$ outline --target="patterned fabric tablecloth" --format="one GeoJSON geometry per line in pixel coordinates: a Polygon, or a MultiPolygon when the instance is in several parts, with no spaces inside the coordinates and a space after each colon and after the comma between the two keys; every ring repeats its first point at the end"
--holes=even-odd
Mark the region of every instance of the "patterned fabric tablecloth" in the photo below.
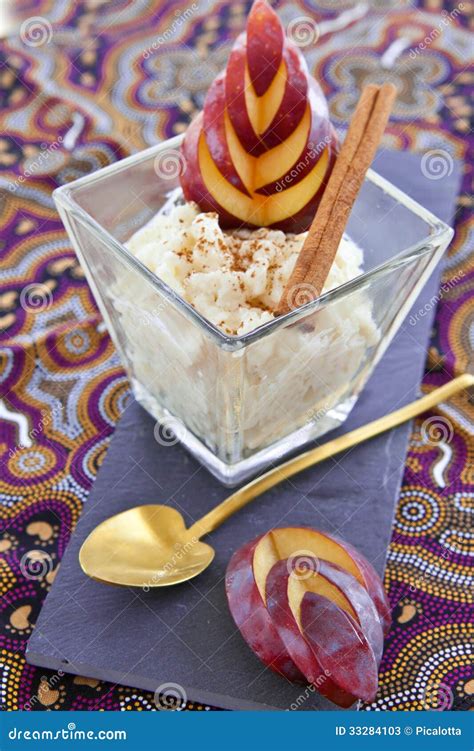
{"type": "MultiPolygon", "coordinates": [[[[183,130],[201,106],[209,84],[224,65],[233,39],[243,29],[250,2],[221,1],[91,0],[19,0],[11,35],[0,44],[0,330],[1,334],[0,403],[1,705],[7,709],[155,709],[153,695],[84,678],[51,673],[26,665],[23,652],[28,639],[129,394],[128,383],[50,197],[53,188],[183,130]]],[[[310,67],[323,83],[335,125],[344,127],[365,82],[392,79],[401,91],[384,144],[389,147],[425,152],[424,166],[436,184],[451,170],[453,157],[465,161],[465,175],[456,215],[456,235],[447,257],[442,286],[432,306],[438,306],[423,387],[425,392],[472,367],[473,288],[472,219],[469,192],[472,179],[470,115],[473,72],[468,68],[472,45],[471,2],[376,0],[358,5],[356,14],[340,32],[330,21],[354,7],[354,0],[296,0],[275,3],[286,27],[295,18],[303,19],[308,38],[301,41],[310,67]]],[[[473,407],[464,394],[415,423],[393,530],[385,581],[394,610],[394,624],[386,643],[377,699],[368,709],[468,709],[474,689],[469,652],[469,564],[474,470],[473,407]]]]}

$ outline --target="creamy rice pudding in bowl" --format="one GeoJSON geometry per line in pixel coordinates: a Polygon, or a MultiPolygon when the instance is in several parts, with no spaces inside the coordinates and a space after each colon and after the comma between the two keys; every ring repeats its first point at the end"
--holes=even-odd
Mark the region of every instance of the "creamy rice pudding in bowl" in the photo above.
{"type": "MultiPolygon", "coordinates": [[[[286,327],[276,336],[266,336],[247,348],[238,349],[231,358],[223,354],[218,357],[198,339],[194,342],[192,332],[183,331],[181,319],[168,310],[157,320],[151,305],[142,304],[143,324],[137,337],[135,307],[130,307],[127,296],[137,299],[142,295],[141,281],[125,278],[113,288],[115,308],[127,333],[127,356],[134,364],[135,378],[151,392],[159,385],[171,415],[180,415],[193,432],[215,447],[225,441],[229,451],[236,451],[233,421],[239,413],[239,455],[245,458],[265,449],[279,439],[284,431],[293,432],[317,419],[321,427],[334,424],[330,412],[347,392],[347,386],[363,373],[367,353],[377,347],[379,333],[371,312],[370,298],[362,290],[331,310],[321,310],[317,320],[308,319],[305,325],[286,327]],[[224,414],[213,407],[221,397],[224,414]],[[166,329],[161,325],[164,317],[167,321],[166,329]]],[[[281,231],[265,229],[223,232],[219,227],[216,214],[201,214],[195,205],[187,204],[172,209],[168,215],[157,215],[125,244],[129,251],[224,334],[237,339],[275,320],[272,310],[280,299],[306,235],[286,235],[281,231]]],[[[328,291],[362,274],[362,250],[344,237],[326,284],[328,291]]]]}
{"type": "MultiPolygon", "coordinates": [[[[56,203],[128,375],[135,398],[162,424],[164,442],[169,429],[223,484],[234,485],[282,457],[341,424],[352,409],[359,394],[451,238],[452,230],[377,174],[369,173],[350,218],[341,255],[351,242],[355,252],[345,270],[336,271],[335,288],[276,319],[258,305],[243,309],[241,322],[246,326],[253,315],[262,323],[242,334],[229,334],[205,316],[176,290],[176,282],[159,278],[152,269],[155,257],[154,247],[137,251],[137,226],[145,228],[163,208],[168,213],[175,200],[179,177],[157,180],[154,165],[160,151],[176,152],[181,138],[171,140],[56,190],[56,203]]],[[[218,315],[215,303],[207,314],[218,315]]]]}

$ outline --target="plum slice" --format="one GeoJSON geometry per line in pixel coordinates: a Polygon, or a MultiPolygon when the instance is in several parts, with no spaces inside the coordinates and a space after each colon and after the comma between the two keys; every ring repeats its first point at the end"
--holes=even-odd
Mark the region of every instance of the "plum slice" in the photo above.
{"type": "Polygon", "coordinates": [[[373,601],[365,588],[361,586],[355,577],[337,565],[321,559],[314,559],[313,568],[315,574],[302,579],[297,575],[289,578],[288,587],[288,595],[291,602],[295,602],[304,595],[304,588],[331,600],[356,620],[369,644],[372,648],[378,665],[383,651],[383,631],[379,615],[373,601]]]}
{"type": "Polygon", "coordinates": [[[377,666],[373,652],[356,621],[347,613],[330,600],[312,592],[306,592],[301,603],[300,616],[303,633],[320,666],[343,691],[351,692],[357,697],[366,701],[372,701],[376,694],[378,677],[377,666]]]}
{"type": "Polygon", "coordinates": [[[284,32],[280,21],[277,15],[264,0],[256,0],[251,9],[247,24],[247,45],[248,67],[251,80],[257,96],[263,96],[269,87],[278,71],[282,57],[282,51],[284,40],[284,32]]]}
{"type": "Polygon", "coordinates": [[[246,642],[259,659],[267,666],[285,677],[292,682],[305,682],[304,676],[291,659],[272,621],[258,590],[255,585],[251,562],[254,548],[259,538],[245,545],[235,552],[230,561],[226,573],[225,586],[230,611],[235,622],[246,642]]]}
{"type": "Polygon", "coordinates": [[[276,563],[269,573],[266,584],[266,603],[268,612],[275,627],[291,658],[304,675],[308,683],[313,685],[322,694],[339,706],[346,708],[350,707],[356,700],[357,696],[341,687],[333,680],[328,662],[322,664],[319,660],[317,655],[303,634],[288,597],[288,582],[291,576],[291,567],[285,559],[276,563]]]}

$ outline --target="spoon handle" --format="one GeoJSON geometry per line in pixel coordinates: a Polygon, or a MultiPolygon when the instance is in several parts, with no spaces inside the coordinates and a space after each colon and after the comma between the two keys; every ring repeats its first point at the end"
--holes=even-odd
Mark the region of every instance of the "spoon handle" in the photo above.
{"type": "Polygon", "coordinates": [[[474,385],[474,375],[464,374],[437,388],[429,394],[410,403],[401,408],[289,460],[259,476],[243,487],[239,489],[189,528],[188,534],[199,538],[214,530],[229,517],[253,499],[284,480],[305,469],[359,444],[407,421],[425,412],[459,392],[474,385]]]}

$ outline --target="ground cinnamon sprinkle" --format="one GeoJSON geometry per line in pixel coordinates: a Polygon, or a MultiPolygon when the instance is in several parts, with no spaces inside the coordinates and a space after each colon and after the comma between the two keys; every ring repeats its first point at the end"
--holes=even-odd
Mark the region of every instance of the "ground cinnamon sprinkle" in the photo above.
{"type": "MultiPolygon", "coordinates": [[[[216,214],[200,213],[196,204],[178,204],[168,215],[157,215],[128,241],[127,245],[132,253],[164,282],[172,288],[202,315],[228,335],[245,334],[274,319],[274,311],[304,243],[305,235],[293,235],[270,229],[222,231],[216,214]]],[[[334,287],[361,273],[362,254],[359,249],[346,239],[341,245],[339,262],[334,265],[330,282],[334,287]]]]}

